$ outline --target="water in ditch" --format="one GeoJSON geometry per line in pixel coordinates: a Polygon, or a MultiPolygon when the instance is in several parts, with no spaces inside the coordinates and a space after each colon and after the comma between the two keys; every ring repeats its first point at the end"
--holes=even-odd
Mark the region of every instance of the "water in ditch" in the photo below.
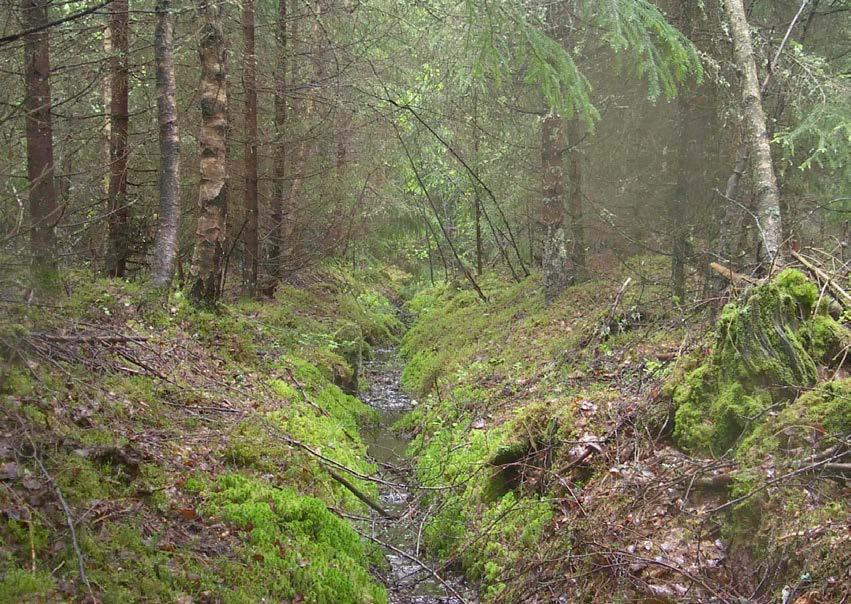
{"type": "Polygon", "coordinates": [[[426,520],[426,512],[420,509],[409,460],[404,456],[408,440],[392,429],[393,424],[417,404],[401,390],[400,379],[401,369],[394,349],[375,350],[374,358],[365,364],[364,373],[369,385],[369,391],[362,395],[362,400],[376,410],[379,416],[378,423],[362,432],[369,449],[369,454],[379,467],[381,478],[390,484],[379,484],[380,504],[394,518],[384,518],[374,511],[367,529],[371,537],[385,544],[384,549],[391,567],[383,579],[388,588],[391,604],[475,604],[478,600],[473,590],[461,577],[439,569],[439,563],[429,561],[423,547],[423,526],[426,520]]]}

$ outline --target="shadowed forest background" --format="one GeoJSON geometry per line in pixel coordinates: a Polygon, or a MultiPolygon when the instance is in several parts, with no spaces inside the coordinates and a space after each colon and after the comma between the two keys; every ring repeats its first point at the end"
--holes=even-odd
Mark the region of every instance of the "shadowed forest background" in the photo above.
{"type": "Polygon", "coordinates": [[[0,308],[0,570],[0,602],[387,602],[839,602],[848,597],[851,414],[848,364],[851,96],[851,4],[844,0],[411,0],[0,0],[0,308]],[[405,444],[390,460],[376,454],[385,433],[405,444]],[[402,511],[383,509],[395,488],[409,504],[402,511]],[[402,540],[375,528],[376,517],[408,534],[402,540]],[[398,572],[394,555],[413,564],[414,583],[398,572]]]}

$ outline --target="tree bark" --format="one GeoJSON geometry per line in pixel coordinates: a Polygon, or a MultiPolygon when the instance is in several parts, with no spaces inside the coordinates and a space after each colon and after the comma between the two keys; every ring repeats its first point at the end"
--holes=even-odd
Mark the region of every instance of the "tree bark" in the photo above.
{"type": "MultiPolygon", "coordinates": [[[[294,156],[291,165],[291,180],[284,199],[281,223],[281,262],[282,272],[293,270],[300,245],[296,227],[299,222],[300,198],[302,183],[305,174],[308,144],[306,138],[310,132],[302,129],[300,138],[294,145],[294,156]]],[[[293,16],[290,20],[291,25],[290,38],[293,48],[292,59],[290,66],[290,88],[295,91],[300,86],[301,66],[298,58],[304,49],[304,45],[299,43],[299,17],[293,16]]],[[[308,124],[309,104],[305,102],[304,92],[297,92],[292,99],[292,123],[308,124]]]]}
{"type": "MultiPolygon", "coordinates": [[[[111,101],[112,97],[111,88],[111,73],[107,73],[102,79],[101,93],[102,97],[102,106],[104,122],[103,127],[102,154],[103,168],[103,172],[101,176],[104,198],[108,200],[109,196],[109,183],[110,177],[111,155],[110,147],[111,143],[111,101]]],[[[103,50],[108,61],[113,52],[110,21],[108,18],[106,24],[103,30],[103,50]]]]}
{"type": "Polygon", "coordinates": [[[285,137],[288,110],[287,91],[288,58],[287,51],[288,34],[287,29],[287,0],[279,0],[276,36],[278,58],[275,85],[274,117],[276,140],[276,150],[274,166],[274,181],[272,201],[271,260],[271,274],[278,279],[282,276],[282,256],[284,228],[285,182],[287,174],[287,142],[285,137]]]}
{"type": "Polygon", "coordinates": [[[128,139],[129,117],[129,76],[128,72],[129,50],[129,0],[113,0],[109,17],[113,54],[110,60],[110,87],[111,91],[110,112],[110,162],[108,196],[109,230],[106,269],[108,275],[114,277],[124,277],[126,273],[126,264],[129,253],[129,211],[127,200],[128,139]]]}
{"type": "Polygon", "coordinates": [[[582,186],[583,180],[583,154],[580,145],[583,134],[579,121],[574,118],[568,123],[568,142],[570,146],[568,153],[568,211],[571,221],[571,259],[573,266],[573,276],[576,281],[583,281],[587,275],[585,247],[583,190],[582,186]]]}
{"type": "MultiPolygon", "coordinates": [[[[481,199],[478,183],[473,181],[474,193],[474,216],[475,238],[476,266],[476,275],[481,277],[483,272],[483,247],[481,221],[482,210],[481,199]]],[[[479,167],[479,162],[480,132],[478,126],[478,98],[477,91],[474,90],[473,97],[473,118],[472,122],[473,132],[473,169],[478,175],[479,167]]]]}
{"type": "Polygon", "coordinates": [[[545,299],[548,304],[555,300],[564,290],[568,282],[565,267],[567,253],[564,227],[565,217],[564,194],[565,194],[563,152],[565,145],[564,124],[560,115],[550,113],[542,121],[542,159],[543,181],[543,200],[541,222],[544,228],[544,239],[542,265],[544,276],[544,287],[545,299]]]}
{"type": "Polygon", "coordinates": [[[226,234],[227,194],[226,154],[227,118],[227,104],[226,51],[221,22],[223,6],[220,0],[197,0],[199,15],[203,21],[199,35],[199,51],[201,71],[200,93],[201,127],[199,135],[200,159],[199,215],[195,235],[195,244],[190,275],[190,298],[198,305],[214,305],[220,297],[222,264],[226,234]]]}
{"type": "Polygon", "coordinates": [[[244,116],[245,140],[244,165],[245,175],[244,208],[246,224],[243,233],[243,283],[245,296],[256,297],[257,289],[259,245],[258,238],[258,218],[257,107],[255,36],[255,19],[254,0],[243,0],[242,24],[244,48],[243,57],[243,83],[245,99],[244,116]]]}
{"type": "MultiPolygon", "coordinates": [[[[52,102],[49,78],[50,64],[49,34],[46,28],[26,36],[24,46],[25,97],[23,103],[26,114],[27,167],[29,183],[30,242],[33,266],[37,273],[54,270],[55,266],[55,238],[54,229],[59,213],[55,195],[53,144],[51,113],[52,102]]],[[[30,29],[47,27],[49,0],[22,0],[21,4],[24,28],[30,29]]]]}
{"type": "Polygon", "coordinates": [[[747,142],[750,149],[751,172],[757,200],[757,213],[759,217],[759,233],[764,251],[764,261],[770,266],[780,260],[782,241],[782,233],[779,190],[773,166],[764,110],[762,104],[761,93],[753,51],[750,28],[747,21],[742,0],[725,0],[725,7],[731,30],[735,61],[742,75],[742,108],[747,142]]]}
{"type": "Polygon", "coordinates": [[[171,10],[171,0],[157,0],[155,9],[157,20],[154,38],[154,48],[156,65],[157,105],[158,109],[160,164],[159,179],[159,211],[152,270],[152,282],[157,287],[165,287],[170,284],[174,271],[179,223],[179,148],[180,144],[177,117],[173,35],[174,31],[171,10]]]}

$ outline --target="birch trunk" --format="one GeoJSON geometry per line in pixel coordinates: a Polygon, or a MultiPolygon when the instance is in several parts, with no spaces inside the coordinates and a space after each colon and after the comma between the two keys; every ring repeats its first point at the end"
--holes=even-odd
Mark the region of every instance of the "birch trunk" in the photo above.
{"type": "Polygon", "coordinates": [[[770,266],[780,260],[782,241],[782,233],[779,190],[773,167],[765,115],[762,103],[760,86],[753,51],[750,28],[746,18],[743,0],[725,0],[725,7],[732,35],[735,61],[742,75],[742,107],[747,143],[750,150],[750,161],[753,184],[756,190],[757,212],[759,219],[758,231],[764,251],[764,261],[770,266]]]}

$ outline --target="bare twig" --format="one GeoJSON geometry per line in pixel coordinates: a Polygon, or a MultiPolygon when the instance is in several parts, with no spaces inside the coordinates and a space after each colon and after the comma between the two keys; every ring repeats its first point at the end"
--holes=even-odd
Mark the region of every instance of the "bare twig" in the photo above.
{"type": "Polygon", "coordinates": [[[363,537],[404,557],[419,566],[430,574],[449,592],[463,604],[468,604],[468,602],[455,588],[448,583],[432,568],[418,558],[386,542],[365,533],[355,528],[354,530],[363,537]]]}
{"type": "Polygon", "coordinates": [[[65,516],[71,539],[72,546],[75,553],[78,565],[78,572],[80,579],[87,588],[94,600],[93,591],[91,585],[86,574],[84,558],[78,542],[74,519],[70,509],[60,489],[51,475],[44,466],[39,456],[34,442],[28,432],[26,432],[27,437],[33,450],[32,456],[46,480],[53,490],[59,501],[65,516]]]}

